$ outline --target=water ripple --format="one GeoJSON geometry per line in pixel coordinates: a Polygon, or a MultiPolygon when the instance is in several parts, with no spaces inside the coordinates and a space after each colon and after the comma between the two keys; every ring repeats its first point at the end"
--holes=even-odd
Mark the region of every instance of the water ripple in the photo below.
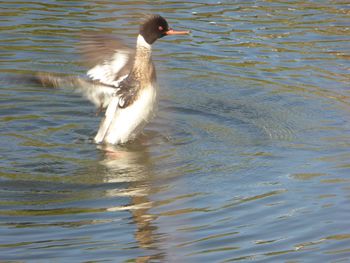
{"type": "Polygon", "coordinates": [[[263,261],[349,261],[348,205],[349,197],[349,87],[349,4],[344,2],[296,1],[292,3],[276,1],[140,1],[16,1],[2,1],[0,16],[1,51],[0,80],[0,183],[0,248],[2,260],[34,262],[55,259],[72,262],[92,261],[145,262],[225,262],[254,260],[263,261]],[[77,95],[63,90],[48,90],[28,81],[26,77],[37,71],[82,75],[86,69],[75,48],[81,31],[100,31],[106,34],[123,35],[132,46],[143,13],[161,13],[175,29],[190,29],[193,34],[184,38],[163,38],[155,44],[153,57],[157,68],[160,102],[158,115],[135,142],[122,146],[95,145],[91,141],[99,123],[94,108],[77,95]]]}

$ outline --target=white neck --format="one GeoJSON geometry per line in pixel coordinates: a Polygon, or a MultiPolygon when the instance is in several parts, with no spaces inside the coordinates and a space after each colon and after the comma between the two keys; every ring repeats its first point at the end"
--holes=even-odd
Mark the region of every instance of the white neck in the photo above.
{"type": "Polygon", "coordinates": [[[151,45],[148,44],[145,40],[143,36],[139,34],[137,38],[137,49],[146,49],[151,51],[151,45]]]}

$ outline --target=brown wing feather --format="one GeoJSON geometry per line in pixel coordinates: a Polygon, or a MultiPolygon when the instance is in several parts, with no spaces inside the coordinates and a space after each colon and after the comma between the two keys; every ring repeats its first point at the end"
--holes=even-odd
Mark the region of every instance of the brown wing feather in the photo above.
{"type": "Polygon", "coordinates": [[[80,53],[82,54],[88,64],[89,63],[91,67],[100,63],[106,59],[110,58],[117,50],[121,50],[126,51],[130,53],[134,53],[133,49],[123,43],[121,39],[102,34],[92,33],[88,33],[90,34],[85,34],[81,36],[79,48],[80,53]]]}
{"type": "Polygon", "coordinates": [[[98,80],[105,84],[111,85],[113,81],[116,81],[130,72],[135,54],[134,50],[129,47],[121,40],[117,38],[100,34],[84,34],[81,38],[79,50],[87,64],[93,68],[100,66],[99,71],[90,72],[89,76],[96,80],[98,80]],[[117,64],[123,65],[121,67],[117,64]],[[118,61],[119,58],[122,61],[118,61]]]}

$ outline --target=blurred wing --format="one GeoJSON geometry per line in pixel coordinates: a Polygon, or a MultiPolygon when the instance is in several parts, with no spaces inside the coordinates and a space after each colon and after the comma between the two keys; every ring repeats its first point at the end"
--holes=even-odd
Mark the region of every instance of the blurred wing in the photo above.
{"type": "Polygon", "coordinates": [[[105,113],[105,116],[101,122],[99,129],[94,139],[96,143],[101,143],[103,140],[111,123],[112,123],[113,118],[115,115],[118,109],[118,106],[119,98],[115,97],[113,99],[112,97],[110,104],[109,104],[105,113]]]}
{"type": "Polygon", "coordinates": [[[93,103],[97,107],[101,109],[106,108],[109,104],[113,97],[115,96],[118,89],[113,86],[109,86],[98,83],[100,82],[93,81],[83,78],[72,76],[64,76],[51,73],[45,73],[39,72],[33,79],[41,84],[46,87],[61,88],[69,88],[83,95],[87,99],[93,103]]]}
{"type": "Polygon", "coordinates": [[[88,63],[94,65],[87,73],[88,77],[95,81],[98,81],[103,84],[117,87],[121,81],[128,75],[131,69],[134,56],[134,51],[123,43],[121,40],[101,35],[85,35],[81,43],[81,52],[88,63]]]}

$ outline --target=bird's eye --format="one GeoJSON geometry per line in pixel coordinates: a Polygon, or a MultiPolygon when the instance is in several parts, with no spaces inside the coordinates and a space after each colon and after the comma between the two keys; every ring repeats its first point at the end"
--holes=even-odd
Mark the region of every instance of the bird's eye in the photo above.
{"type": "Polygon", "coordinates": [[[159,31],[163,31],[163,27],[161,26],[158,27],[159,31]]]}

